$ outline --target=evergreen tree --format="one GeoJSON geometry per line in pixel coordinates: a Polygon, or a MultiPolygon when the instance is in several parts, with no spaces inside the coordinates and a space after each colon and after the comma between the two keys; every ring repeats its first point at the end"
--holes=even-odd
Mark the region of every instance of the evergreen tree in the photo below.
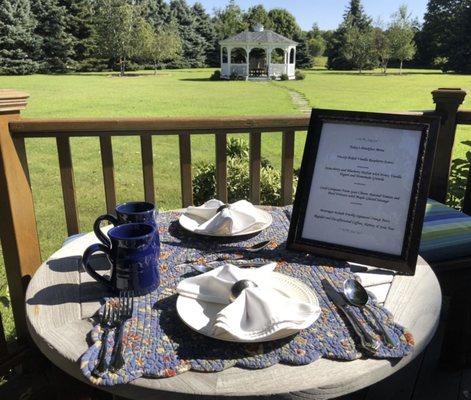
{"type": "Polygon", "coordinates": [[[197,30],[197,17],[192,8],[189,7],[185,0],[172,0],[170,3],[170,15],[176,22],[182,42],[182,63],[175,66],[180,67],[200,67],[205,66],[207,45],[206,45],[205,40],[197,30]]]}
{"type": "Polygon", "coordinates": [[[360,0],[350,0],[349,6],[344,14],[344,20],[349,21],[352,26],[358,27],[358,29],[362,31],[371,29],[372,21],[370,17],[365,14],[363,7],[360,0]]]}
{"type": "Polygon", "coordinates": [[[41,38],[40,47],[38,58],[41,72],[48,73],[62,73],[66,72],[71,63],[71,57],[73,53],[73,48],[71,35],[66,32],[66,11],[64,7],[60,6],[56,0],[32,0],[32,8],[37,20],[37,24],[35,30],[35,34],[41,38]]]}
{"type": "MultiPolygon", "coordinates": [[[[361,32],[372,31],[372,19],[365,14],[360,0],[350,0],[349,6],[344,15],[344,20],[338,28],[333,34],[327,44],[326,54],[328,58],[327,63],[327,67],[330,69],[347,70],[356,68],[353,62],[345,57],[346,52],[343,48],[347,41],[347,34],[352,27],[356,27],[361,32]]],[[[371,68],[374,64],[375,60],[371,59],[365,66],[365,68],[371,68]]]]}
{"type": "Polygon", "coordinates": [[[170,13],[170,8],[165,0],[140,0],[143,8],[143,17],[157,30],[164,28],[168,28],[171,22],[170,13]]]}
{"type": "Polygon", "coordinates": [[[34,73],[37,69],[38,65],[33,59],[33,55],[36,51],[38,46],[36,37],[33,33],[36,22],[30,8],[30,4],[29,0],[0,0],[0,75],[21,75],[34,73]]]}
{"type": "Polygon", "coordinates": [[[204,39],[205,45],[205,59],[204,64],[211,66],[219,66],[219,61],[218,43],[215,28],[212,20],[210,16],[206,12],[202,4],[197,2],[193,5],[192,10],[195,16],[195,29],[196,33],[204,39]]]}
{"type": "Polygon", "coordinates": [[[94,26],[94,17],[93,0],[59,0],[59,5],[63,6],[66,10],[66,31],[71,37],[73,49],[73,53],[71,57],[75,64],[75,68],[79,70],[86,70],[94,66],[96,67],[97,62],[96,57],[98,51],[96,45],[96,38],[94,26]]]}

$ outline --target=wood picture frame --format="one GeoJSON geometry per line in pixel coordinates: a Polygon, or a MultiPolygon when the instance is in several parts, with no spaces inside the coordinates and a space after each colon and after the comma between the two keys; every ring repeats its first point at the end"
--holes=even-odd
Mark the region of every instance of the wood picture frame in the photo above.
{"type": "Polygon", "coordinates": [[[287,249],[306,252],[326,257],[393,270],[403,274],[413,275],[415,271],[438,131],[440,126],[440,117],[433,116],[393,114],[313,109],[304,151],[287,242],[287,249]],[[376,193],[381,187],[386,191],[376,193]],[[350,163],[354,166],[345,168],[350,163]]]}

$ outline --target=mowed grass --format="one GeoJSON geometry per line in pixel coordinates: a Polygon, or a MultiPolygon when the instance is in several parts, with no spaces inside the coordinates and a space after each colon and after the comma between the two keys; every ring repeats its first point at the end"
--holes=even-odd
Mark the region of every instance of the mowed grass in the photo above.
{"type": "MultiPolygon", "coordinates": [[[[0,77],[0,87],[24,90],[31,94],[27,109],[22,114],[24,118],[129,117],[171,116],[175,117],[249,115],[295,115],[300,113],[292,102],[289,90],[295,90],[305,96],[313,107],[355,110],[382,111],[405,111],[431,109],[433,105],[430,92],[439,87],[456,87],[471,88],[471,76],[447,75],[434,71],[407,70],[402,77],[395,70],[388,76],[372,73],[362,74],[324,71],[306,71],[305,81],[275,82],[214,82],[207,80],[213,69],[164,71],[155,76],[147,72],[123,78],[108,74],[81,74],[52,76],[0,77]]],[[[65,225],[56,146],[54,139],[27,139],[27,150],[43,257],[45,258],[58,248],[67,235],[65,225]]],[[[74,138],[71,140],[81,231],[90,231],[95,217],[105,212],[104,194],[98,138],[74,138]]],[[[178,139],[172,136],[163,137],[155,136],[153,143],[156,201],[161,210],[180,207],[178,139]]],[[[113,144],[118,202],[143,198],[143,191],[139,139],[134,137],[113,138],[113,144]]],[[[210,135],[192,136],[192,150],[193,162],[214,160],[214,138],[210,135]]],[[[8,302],[7,288],[2,259],[0,253],[0,308],[9,338],[13,336],[13,324],[8,302]]],[[[262,154],[279,167],[281,156],[281,134],[263,134],[262,154]]],[[[296,167],[300,161],[306,134],[298,134],[296,140],[296,167]]],[[[458,143],[471,136],[471,129],[459,128],[458,143]]],[[[463,157],[467,150],[466,145],[457,145],[456,156],[463,157]]],[[[467,106],[471,109],[471,101],[467,98],[467,106]]]]}

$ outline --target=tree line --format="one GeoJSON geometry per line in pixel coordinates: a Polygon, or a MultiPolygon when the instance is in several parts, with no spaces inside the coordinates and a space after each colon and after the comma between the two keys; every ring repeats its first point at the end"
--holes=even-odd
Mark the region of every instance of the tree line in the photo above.
{"type": "Polygon", "coordinates": [[[327,67],[331,69],[369,69],[381,66],[385,73],[391,61],[402,67],[404,61],[426,67],[437,66],[445,70],[460,72],[471,72],[471,43],[468,39],[471,33],[471,0],[430,0],[422,27],[408,12],[406,6],[401,6],[388,23],[373,20],[364,11],[360,0],[350,0],[342,22],[335,31],[321,31],[315,23],[310,31],[303,31],[292,14],[284,8],[267,9],[261,4],[243,11],[233,0],[209,14],[199,2],[192,5],[183,0],[0,0],[0,74],[63,73],[71,71],[96,71],[110,69],[122,71],[143,68],[183,68],[219,66],[219,41],[246,29],[251,29],[260,24],[298,42],[297,65],[301,68],[312,68],[314,56],[327,55],[327,67]]]}

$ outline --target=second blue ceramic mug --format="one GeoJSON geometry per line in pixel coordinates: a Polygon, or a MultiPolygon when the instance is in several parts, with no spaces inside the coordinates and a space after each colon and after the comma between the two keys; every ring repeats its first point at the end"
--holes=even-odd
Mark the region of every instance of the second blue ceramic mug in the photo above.
{"type": "Polygon", "coordinates": [[[158,260],[156,256],[158,250],[155,245],[155,235],[158,235],[154,226],[148,224],[136,223],[129,223],[120,225],[109,230],[107,239],[110,240],[110,245],[106,245],[99,243],[93,244],[86,249],[83,255],[82,262],[83,267],[88,274],[108,288],[114,291],[129,290],[134,292],[137,296],[149,293],[157,288],[160,282],[158,266],[158,260]],[[104,252],[108,257],[111,263],[111,272],[109,280],[95,271],[90,263],[91,256],[97,252],[104,252]]]}
{"type": "Polygon", "coordinates": [[[153,204],[148,202],[127,202],[116,206],[115,210],[116,216],[110,214],[106,214],[98,217],[94,224],[94,233],[103,244],[110,246],[110,238],[100,230],[100,225],[102,221],[107,221],[116,227],[117,226],[128,223],[145,223],[154,226],[156,230],[155,239],[155,245],[157,249],[156,257],[159,258],[160,254],[160,242],[157,222],[156,220],[158,212],[153,204]]]}

